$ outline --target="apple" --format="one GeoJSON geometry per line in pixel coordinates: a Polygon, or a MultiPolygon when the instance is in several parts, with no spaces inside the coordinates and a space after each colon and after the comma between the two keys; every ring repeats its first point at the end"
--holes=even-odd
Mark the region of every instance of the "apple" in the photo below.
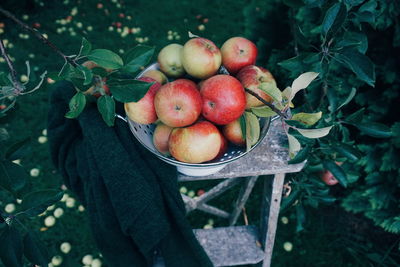
{"type": "Polygon", "coordinates": [[[171,127],[183,127],[194,123],[198,118],[201,113],[202,103],[202,99],[195,83],[187,79],[179,79],[162,86],[156,94],[154,100],[155,109],[158,117],[163,123],[171,127]]]}
{"type": "MultiPolygon", "coordinates": [[[[339,182],[334,176],[331,172],[325,169],[325,170],[320,173],[320,177],[323,182],[327,185],[331,186],[335,185],[339,182]]],[[[342,162],[335,161],[336,164],[340,166],[344,163],[342,162]]]]}
{"type": "Polygon", "coordinates": [[[173,128],[166,125],[160,122],[159,122],[156,127],[153,134],[153,143],[155,147],[158,151],[164,155],[169,155],[169,149],[168,142],[171,131],[172,133],[173,128]]]}
{"type": "Polygon", "coordinates": [[[208,120],[219,125],[225,125],[239,118],[244,112],[246,104],[246,100],[244,88],[236,78],[228,75],[216,75],[204,81],[199,90],[203,100],[202,115],[208,120]]]}
{"type": "MultiPolygon", "coordinates": [[[[253,91],[261,97],[268,102],[272,102],[272,98],[267,94],[263,91],[257,88],[263,83],[272,83],[276,85],[275,79],[269,71],[261,67],[253,65],[249,65],[241,69],[237,75],[237,79],[241,82],[244,87],[253,91]]],[[[246,92],[246,109],[250,108],[265,105],[256,98],[250,94],[246,92]]]]}
{"type": "MultiPolygon", "coordinates": [[[[89,89],[85,91],[85,94],[89,95],[93,95],[94,97],[98,98],[103,94],[100,92],[101,88],[99,87],[97,87],[93,85],[89,89]]],[[[97,68],[101,68],[106,70],[108,73],[112,71],[111,69],[106,69],[100,66],[93,61],[89,60],[82,63],[82,67],[83,66],[89,69],[97,68]]],[[[108,79],[104,78],[102,80],[104,84],[103,85],[102,87],[104,91],[103,93],[109,95],[111,94],[108,86],[105,84],[107,80],[108,79]]]]}
{"type": "Polygon", "coordinates": [[[143,73],[142,77],[148,77],[153,79],[159,83],[162,84],[164,84],[168,82],[167,76],[166,78],[165,74],[158,70],[149,70],[144,73],[143,73]]]}
{"type": "Polygon", "coordinates": [[[186,42],[183,47],[182,54],[182,63],[185,70],[188,74],[196,78],[203,79],[208,78],[217,73],[218,70],[221,64],[221,53],[218,47],[211,41],[207,39],[198,37],[199,38],[193,38],[186,42]]]}
{"type": "Polygon", "coordinates": [[[242,129],[241,128],[239,119],[236,120],[228,124],[223,126],[222,131],[223,135],[225,136],[227,140],[238,146],[245,146],[246,144],[246,142],[244,138],[243,137],[242,129]]]}
{"type": "Polygon", "coordinates": [[[220,131],[221,143],[220,149],[219,151],[215,158],[212,160],[216,160],[222,157],[223,157],[223,156],[226,152],[228,148],[228,142],[227,140],[221,132],[220,131]]]}
{"type": "Polygon", "coordinates": [[[154,79],[146,77],[142,77],[137,80],[148,82],[155,82],[149,89],[142,99],[136,102],[129,102],[124,104],[125,111],[130,120],[142,124],[149,124],[153,123],[157,120],[157,116],[154,105],[154,98],[157,91],[161,88],[161,84],[155,81],[154,79]]]}
{"type": "Polygon", "coordinates": [[[200,163],[212,160],[216,157],[220,150],[221,146],[221,135],[217,127],[210,122],[206,121],[199,121],[192,125],[187,127],[173,129],[169,138],[169,151],[174,158],[180,161],[188,163],[200,163]]]}
{"type": "Polygon", "coordinates": [[[255,64],[258,50],[255,44],[249,40],[245,38],[241,37],[232,37],[223,44],[221,48],[222,59],[222,63],[231,75],[235,75],[242,68],[246,66],[255,64]]]}
{"type": "Polygon", "coordinates": [[[173,43],[166,46],[159,52],[158,57],[158,63],[160,67],[160,70],[168,76],[170,77],[174,77],[176,78],[182,76],[185,72],[185,71],[182,64],[181,55],[183,49],[183,45],[173,43]]]}

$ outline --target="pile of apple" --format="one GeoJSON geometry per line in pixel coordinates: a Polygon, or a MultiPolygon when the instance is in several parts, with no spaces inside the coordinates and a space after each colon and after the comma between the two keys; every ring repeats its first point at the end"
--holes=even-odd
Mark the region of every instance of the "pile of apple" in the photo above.
{"type": "Polygon", "coordinates": [[[248,88],[255,92],[266,101],[271,102],[271,97],[257,87],[262,83],[268,82],[275,83],[274,78],[268,70],[254,65],[257,57],[257,48],[253,42],[241,37],[233,37],[226,41],[220,49],[211,41],[200,37],[189,39],[183,46],[179,44],[170,44],[163,48],[158,55],[159,70],[151,70],[143,74],[140,80],[148,82],[155,82],[144,97],[138,102],[125,103],[125,110],[127,115],[132,121],[142,124],[157,123],[153,136],[153,142],[156,149],[164,155],[171,155],[178,161],[189,163],[200,163],[214,160],[223,155],[228,147],[228,141],[237,146],[245,146],[246,142],[239,119],[244,113],[246,109],[263,105],[258,99],[246,92],[244,88],[248,88]],[[230,74],[217,74],[222,65],[230,74]],[[169,83],[166,76],[175,79],[169,83]]]}

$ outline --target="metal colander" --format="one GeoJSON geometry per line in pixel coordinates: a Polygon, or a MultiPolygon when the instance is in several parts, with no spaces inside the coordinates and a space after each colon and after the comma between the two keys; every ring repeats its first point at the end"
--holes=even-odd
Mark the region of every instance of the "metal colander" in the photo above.
{"type": "MultiPolygon", "coordinates": [[[[156,124],[145,125],[134,122],[127,117],[126,119],[132,132],[135,137],[142,145],[159,158],[164,161],[177,167],[179,172],[187,175],[196,176],[202,176],[214,173],[220,170],[228,164],[251,152],[262,140],[266,136],[271,122],[270,118],[259,118],[261,128],[260,137],[257,143],[247,152],[245,147],[240,147],[230,144],[229,145],[226,153],[219,159],[203,163],[196,164],[180,162],[176,160],[171,156],[165,156],[156,150],[153,143],[153,135],[156,124]]],[[[141,72],[136,78],[140,78],[143,74],[145,72],[149,70],[158,70],[158,64],[154,63],[141,72]]],[[[219,72],[226,73],[226,69],[219,72]]]]}

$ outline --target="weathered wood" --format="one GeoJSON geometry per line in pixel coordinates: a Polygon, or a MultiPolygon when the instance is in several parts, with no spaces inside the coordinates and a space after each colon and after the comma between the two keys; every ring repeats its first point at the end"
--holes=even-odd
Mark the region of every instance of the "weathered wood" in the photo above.
{"type": "Polygon", "coordinates": [[[178,174],[178,181],[188,181],[205,180],[225,178],[245,177],[250,176],[269,175],[279,173],[292,173],[300,171],[304,165],[304,163],[294,164],[288,165],[289,155],[287,145],[287,138],[282,128],[280,120],[276,120],[270,124],[271,126],[268,133],[259,146],[255,148],[252,152],[229,164],[223,169],[217,173],[208,176],[200,177],[195,177],[178,174]]]}
{"type": "Polygon", "coordinates": [[[222,227],[211,229],[198,229],[194,230],[195,235],[215,266],[229,266],[249,264],[255,264],[261,261],[264,257],[264,253],[258,241],[258,229],[254,226],[236,226],[232,227],[222,227]]]}
{"type": "Polygon", "coordinates": [[[208,205],[204,203],[199,206],[195,203],[193,199],[183,194],[181,194],[183,200],[185,204],[185,208],[187,213],[196,209],[200,210],[213,215],[224,218],[229,218],[230,216],[230,214],[229,213],[225,211],[210,205],[208,205]]]}
{"type": "Polygon", "coordinates": [[[271,263],[272,254],[274,243],[280,208],[281,199],[282,195],[282,191],[284,180],[285,174],[283,173],[276,174],[271,180],[271,177],[266,177],[264,183],[264,188],[263,201],[261,213],[261,223],[260,227],[261,233],[261,240],[264,248],[265,256],[262,267],[269,267],[271,263]]]}
{"type": "Polygon", "coordinates": [[[230,225],[232,226],[236,224],[238,218],[244,206],[247,201],[258,178],[258,176],[247,177],[242,187],[238,197],[234,205],[234,208],[230,217],[229,224],[230,225]]]}

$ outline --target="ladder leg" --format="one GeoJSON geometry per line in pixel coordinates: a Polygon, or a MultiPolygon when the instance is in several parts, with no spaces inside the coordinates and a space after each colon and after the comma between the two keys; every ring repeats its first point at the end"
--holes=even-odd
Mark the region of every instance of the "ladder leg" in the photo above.
{"type": "Polygon", "coordinates": [[[271,263],[273,249],[279,214],[283,187],[285,175],[283,172],[279,174],[275,174],[273,178],[269,177],[265,177],[264,186],[263,203],[262,205],[260,225],[262,242],[264,249],[265,255],[262,266],[265,267],[269,267],[271,263]]]}

